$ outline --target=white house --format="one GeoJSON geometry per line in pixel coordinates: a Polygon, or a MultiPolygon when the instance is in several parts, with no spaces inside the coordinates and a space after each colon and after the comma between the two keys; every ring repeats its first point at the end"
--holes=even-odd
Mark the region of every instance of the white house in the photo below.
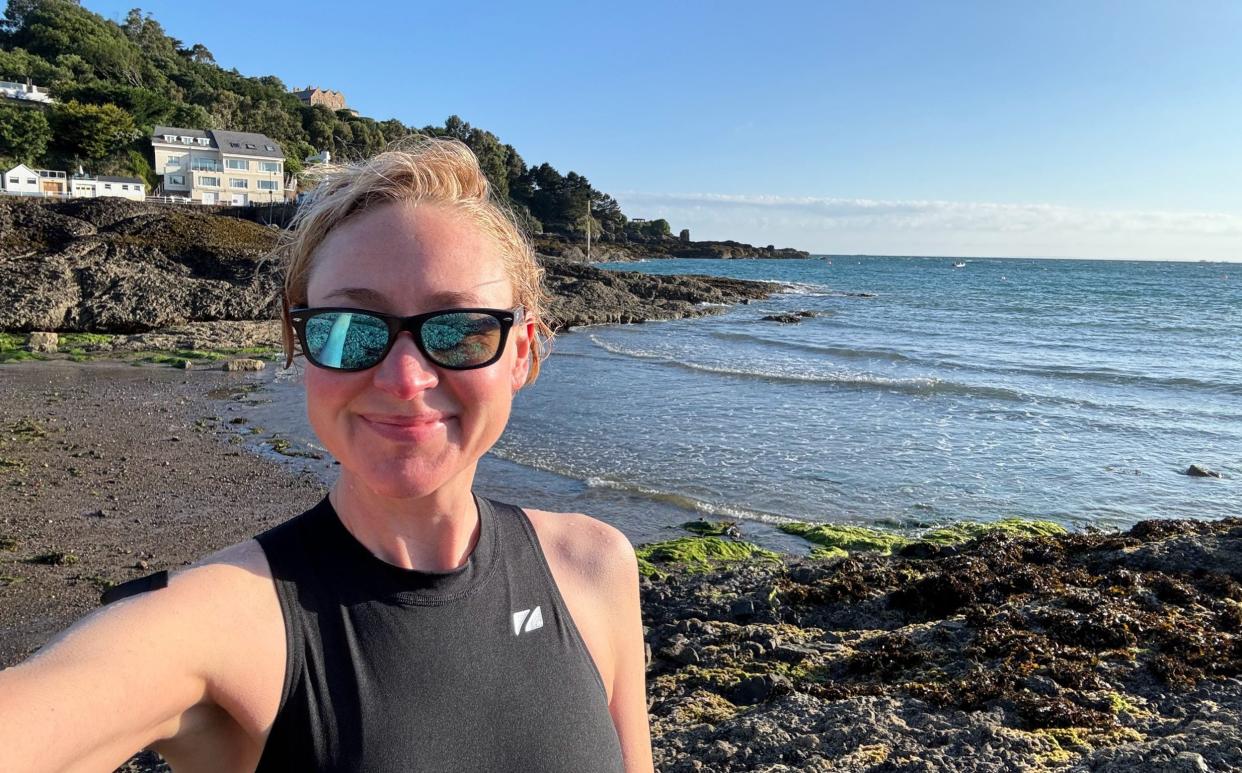
{"type": "Polygon", "coordinates": [[[112,196],[125,198],[137,201],[143,201],[146,196],[145,184],[140,178],[111,176],[91,176],[79,174],[70,178],[70,192],[73,197],[97,197],[112,196]]]}
{"type": "Polygon", "coordinates": [[[280,202],[286,199],[286,186],[283,151],[276,142],[262,134],[215,130],[204,130],[156,126],[151,137],[156,173],[162,176],[162,194],[187,198],[197,203],[239,205],[280,202]]]}
{"type": "Polygon", "coordinates": [[[41,190],[39,170],[32,169],[24,164],[19,164],[4,173],[3,186],[6,193],[17,195],[39,195],[41,190]]]}

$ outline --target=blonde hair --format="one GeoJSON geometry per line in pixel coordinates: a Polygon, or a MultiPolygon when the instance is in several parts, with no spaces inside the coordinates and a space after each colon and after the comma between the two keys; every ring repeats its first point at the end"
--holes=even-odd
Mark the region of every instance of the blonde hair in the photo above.
{"type": "Polygon", "coordinates": [[[524,308],[527,319],[535,322],[535,337],[531,343],[530,368],[525,385],[535,382],[542,361],[548,354],[553,333],[543,317],[548,298],[543,282],[544,272],[529,241],[507,205],[496,198],[472,151],[458,140],[421,138],[358,163],[329,167],[320,172],[321,181],[297,213],[275,251],[285,264],[282,315],[282,329],[287,368],[292,364],[296,343],[289,316],[290,307],[306,304],[309,278],[314,266],[314,253],[331,231],[350,218],[376,205],[394,202],[426,202],[453,208],[500,245],[504,269],[511,283],[516,303],[524,308]]]}

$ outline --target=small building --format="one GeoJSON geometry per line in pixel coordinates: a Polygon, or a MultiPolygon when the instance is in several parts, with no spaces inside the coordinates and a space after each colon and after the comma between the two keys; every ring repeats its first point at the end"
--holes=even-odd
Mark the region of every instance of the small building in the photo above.
{"type": "Polygon", "coordinates": [[[38,172],[24,164],[20,164],[4,172],[3,187],[6,193],[17,195],[39,195],[40,188],[38,172]]]}
{"type": "Polygon", "coordinates": [[[180,197],[202,204],[230,204],[236,206],[257,203],[273,203],[285,200],[287,186],[284,169],[284,153],[276,142],[262,134],[219,130],[204,130],[156,126],[151,137],[155,164],[154,171],[163,177],[159,194],[180,197]]]}
{"type": "Polygon", "coordinates": [[[0,97],[7,99],[19,100],[44,104],[54,104],[55,100],[49,94],[47,88],[33,85],[29,78],[23,83],[4,81],[0,81],[0,97]]]}
{"type": "Polygon", "coordinates": [[[78,174],[70,178],[70,192],[73,197],[119,197],[142,202],[146,197],[146,189],[145,182],[139,178],[133,177],[109,176],[93,176],[78,174]]]}
{"type": "Polygon", "coordinates": [[[334,110],[347,110],[345,95],[339,91],[323,89],[313,86],[298,90],[293,90],[292,94],[308,106],[322,105],[334,110]]]}
{"type": "Polygon", "coordinates": [[[4,172],[3,187],[5,193],[16,195],[41,196],[66,196],[69,191],[66,173],[61,171],[31,168],[24,164],[20,164],[4,172]]]}

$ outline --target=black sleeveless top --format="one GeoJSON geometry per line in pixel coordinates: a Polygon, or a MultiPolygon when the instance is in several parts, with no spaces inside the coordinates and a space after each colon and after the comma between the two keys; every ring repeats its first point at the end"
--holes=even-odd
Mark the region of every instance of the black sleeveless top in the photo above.
{"type": "Polygon", "coordinates": [[[402,570],[375,557],[344,527],[327,498],[310,510],[256,537],[271,566],[287,632],[287,664],[280,706],[256,772],[279,771],[566,771],[623,771],[622,756],[601,677],[559,593],[530,521],[520,508],[475,496],[481,520],[478,544],[465,565],[446,574],[402,570]]]}

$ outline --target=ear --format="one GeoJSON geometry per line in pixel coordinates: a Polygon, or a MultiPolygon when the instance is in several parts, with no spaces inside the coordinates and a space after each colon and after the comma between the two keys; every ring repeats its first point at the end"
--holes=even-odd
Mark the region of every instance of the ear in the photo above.
{"type": "Polygon", "coordinates": [[[511,388],[514,395],[525,385],[531,367],[531,348],[535,339],[535,322],[526,320],[524,323],[513,328],[513,333],[515,340],[516,357],[511,373],[511,388]]]}

